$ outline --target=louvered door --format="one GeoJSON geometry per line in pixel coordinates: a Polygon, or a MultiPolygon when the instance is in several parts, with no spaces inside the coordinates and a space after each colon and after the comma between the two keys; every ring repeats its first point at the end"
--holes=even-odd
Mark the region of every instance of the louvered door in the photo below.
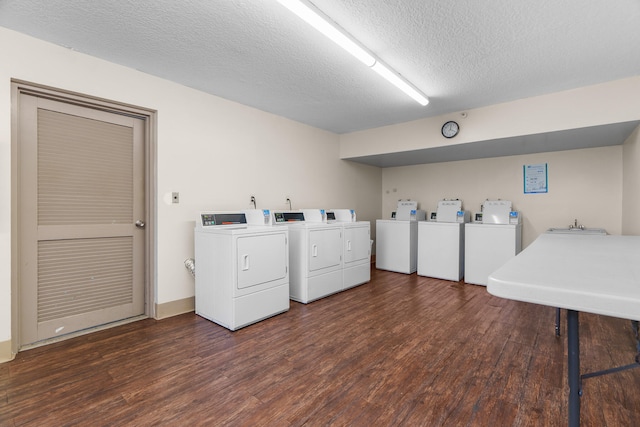
{"type": "Polygon", "coordinates": [[[29,95],[21,95],[19,108],[20,208],[20,251],[21,341],[23,345],[144,314],[144,228],[136,227],[136,220],[144,221],[144,123],[141,119],[29,95]]]}

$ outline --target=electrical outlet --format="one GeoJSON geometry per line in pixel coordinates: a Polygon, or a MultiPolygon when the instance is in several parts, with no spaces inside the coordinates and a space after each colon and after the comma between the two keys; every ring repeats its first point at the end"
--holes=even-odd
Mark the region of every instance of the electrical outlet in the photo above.
{"type": "Polygon", "coordinates": [[[179,202],[179,192],[172,192],[172,204],[178,204],[179,202]]]}

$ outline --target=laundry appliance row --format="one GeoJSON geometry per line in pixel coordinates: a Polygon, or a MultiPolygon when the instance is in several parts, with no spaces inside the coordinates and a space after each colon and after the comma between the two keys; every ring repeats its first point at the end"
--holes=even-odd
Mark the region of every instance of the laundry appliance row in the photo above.
{"type": "Polygon", "coordinates": [[[320,209],[308,209],[297,211],[277,211],[250,209],[234,212],[205,211],[198,215],[194,232],[195,260],[195,302],[197,314],[231,330],[235,330],[288,310],[290,299],[304,303],[368,282],[370,278],[370,226],[368,221],[356,221],[355,211],[347,209],[334,209],[328,212],[320,209]]]}
{"type": "Polygon", "coordinates": [[[290,238],[290,298],[296,302],[307,303],[370,281],[370,259],[371,255],[370,232],[370,223],[366,221],[357,221],[355,211],[348,209],[303,209],[299,211],[273,212],[273,226],[288,226],[290,238]]]}
{"type": "Polygon", "coordinates": [[[481,207],[481,211],[473,215],[473,222],[469,212],[463,209],[462,201],[458,199],[445,199],[438,202],[436,211],[431,212],[427,221],[425,211],[419,210],[416,201],[399,201],[396,211],[389,220],[376,220],[376,268],[408,274],[415,272],[419,275],[455,281],[460,281],[463,277],[466,283],[486,285],[489,274],[521,251],[522,241],[521,216],[519,212],[512,210],[512,202],[502,200],[486,200],[481,207]]]}

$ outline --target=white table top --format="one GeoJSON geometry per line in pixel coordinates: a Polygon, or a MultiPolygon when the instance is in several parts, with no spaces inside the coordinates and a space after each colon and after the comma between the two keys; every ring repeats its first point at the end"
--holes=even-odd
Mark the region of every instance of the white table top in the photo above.
{"type": "Polygon", "coordinates": [[[509,299],[634,320],[640,320],[640,236],[542,234],[527,248],[489,276],[487,290],[493,295],[509,299]]]}

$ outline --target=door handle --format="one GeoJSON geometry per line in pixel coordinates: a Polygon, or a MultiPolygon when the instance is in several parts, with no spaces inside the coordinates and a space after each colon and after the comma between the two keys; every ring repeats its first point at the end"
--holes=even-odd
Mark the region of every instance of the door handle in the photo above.
{"type": "Polygon", "coordinates": [[[317,257],[318,253],[318,249],[316,244],[313,244],[312,247],[312,255],[313,257],[317,257]]]}
{"type": "Polygon", "coordinates": [[[145,228],[145,222],[141,220],[137,220],[135,224],[136,227],[139,228],[145,228]]]}
{"type": "Polygon", "coordinates": [[[244,271],[249,270],[249,256],[250,255],[246,254],[242,256],[243,261],[243,265],[242,270],[244,271]]]}

